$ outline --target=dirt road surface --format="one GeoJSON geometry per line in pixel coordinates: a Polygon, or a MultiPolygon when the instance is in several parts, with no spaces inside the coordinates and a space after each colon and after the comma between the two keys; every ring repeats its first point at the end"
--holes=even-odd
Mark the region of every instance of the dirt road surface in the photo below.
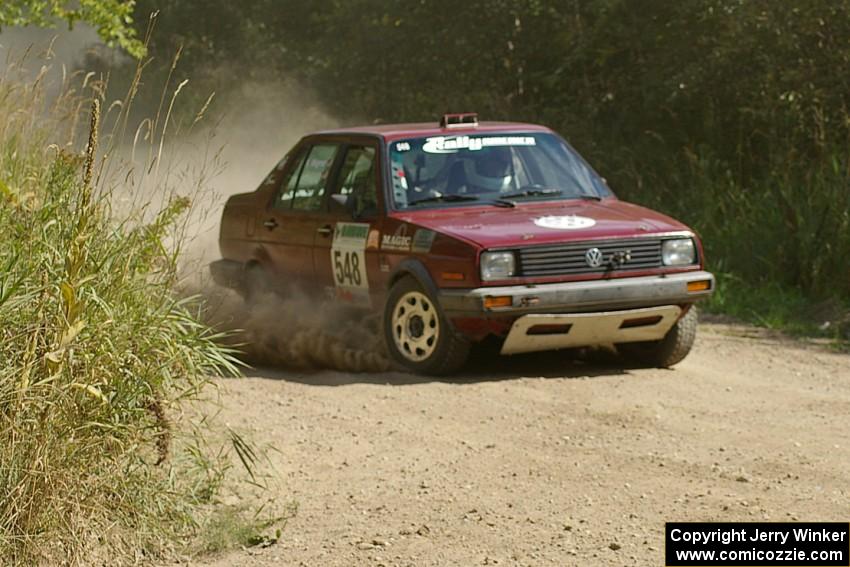
{"type": "Polygon", "coordinates": [[[573,363],[558,354],[480,361],[467,373],[447,381],[394,373],[365,375],[254,370],[247,379],[223,381],[226,420],[280,449],[271,455],[282,479],[280,499],[297,501],[299,507],[277,544],[267,548],[236,551],[204,562],[220,567],[288,565],[327,566],[536,565],[663,565],[664,521],[747,521],[772,520],[848,521],[850,517],[850,356],[739,326],[703,323],[694,352],[674,370],[628,369],[615,359],[573,363]]]}

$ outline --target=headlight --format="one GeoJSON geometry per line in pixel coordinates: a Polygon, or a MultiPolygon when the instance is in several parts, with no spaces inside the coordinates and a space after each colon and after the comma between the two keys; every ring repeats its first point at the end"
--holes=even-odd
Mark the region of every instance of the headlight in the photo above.
{"type": "Polygon", "coordinates": [[[480,257],[481,275],[483,281],[503,279],[514,275],[515,271],[515,261],[513,252],[483,252],[480,257]]]}
{"type": "Polygon", "coordinates": [[[671,266],[677,266],[693,264],[696,260],[696,253],[693,239],[689,238],[666,240],[662,242],[662,261],[664,265],[671,266]]]}

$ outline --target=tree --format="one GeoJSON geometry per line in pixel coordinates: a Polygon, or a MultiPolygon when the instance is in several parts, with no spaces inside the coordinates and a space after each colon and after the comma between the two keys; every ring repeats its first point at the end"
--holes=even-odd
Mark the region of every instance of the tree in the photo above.
{"type": "Polygon", "coordinates": [[[135,6],[135,0],[1,0],[0,5],[0,27],[34,25],[44,27],[52,27],[59,21],[65,20],[71,28],[78,21],[85,22],[93,26],[103,41],[111,46],[119,46],[134,57],[141,58],[145,52],[145,46],[138,40],[132,17],[135,6]]]}

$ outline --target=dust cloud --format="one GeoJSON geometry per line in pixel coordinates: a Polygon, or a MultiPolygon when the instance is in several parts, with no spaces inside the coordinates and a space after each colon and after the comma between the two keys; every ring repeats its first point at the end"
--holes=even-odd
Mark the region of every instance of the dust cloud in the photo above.
{"type": "Polygon", "coordinates": [[[378,317],[326,302],[293,288],[282,294],[267,293],[249,303],[233,291],[221,288],[213,282],[207,268],[208,264],[220,257],[218,246],[218,227],[223,206],[229,195],[253,191],[289,149],[307,132],[336,127],[339,123],[312,103],[309,96],[292,85],[250,83],[240,87],[237,106],[224,110],[220,123],[197,135],[198,147],[209,146],[209,140],[221,141],[221,150],[215,154],[217,172],[194,196],[194,204],[181,247],[181,293],[194,293],[205,298],[204,318],[214,329],[227,333],[226,342],[240,353],[240,357],[248,364],[311,370],[328,369],[351,372],[381,372],[391,368],[384,351],[378,317]]]}
{"type": "Polygon", "coordinates": [[[302,370],[327,369],[350,372],[383,372],[391,368],[380,333],[379,316],[355,312],[337,304],[319,301],[296,290],[291,290],[283,296],[270,293],[265,294],[248,304],[234,292],[213,287],[204,289],[207,311],[206,320],[213,328],[227,331],[226,344],[238,350],[243,361],[252,365],[283,367],[302,370]]]}
{"type": "Polygon", "coordinates": [[[218,258],[218,230],[221,212],[227,198],[234,194],[254,191],[278,162],[305,133],[339,126],[339,121],[328,115],[311,101],[310,93],[297,85],[277,83],[250,83],[241,83],[237,93],[228,94],[228,108],[220,108],[214,100],[210,107],[208,119],[214,123],[183,139],[174,142],[180,162],[193,166],[180,184],[185,186],[192,201],[192,228],[183,241],[183,261],[205,263],[218,258]]]}

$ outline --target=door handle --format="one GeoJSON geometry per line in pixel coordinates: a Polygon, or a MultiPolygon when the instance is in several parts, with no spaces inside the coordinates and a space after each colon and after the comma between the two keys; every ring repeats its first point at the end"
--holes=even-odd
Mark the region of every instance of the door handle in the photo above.
{"type": "Polygon", "coordinates": [[[265,226],[268,230],[272,230],[278,226],[278,223],[274,217],[263,222],[263,226],[265,226]]]}
{"type": "Polygon", "coordinates": [[[333,228],[328,224],[325,225],[316,229],[316,233],[317,232],[323,236],[328,236],[332,231],[333,233],[333,228]]]}

